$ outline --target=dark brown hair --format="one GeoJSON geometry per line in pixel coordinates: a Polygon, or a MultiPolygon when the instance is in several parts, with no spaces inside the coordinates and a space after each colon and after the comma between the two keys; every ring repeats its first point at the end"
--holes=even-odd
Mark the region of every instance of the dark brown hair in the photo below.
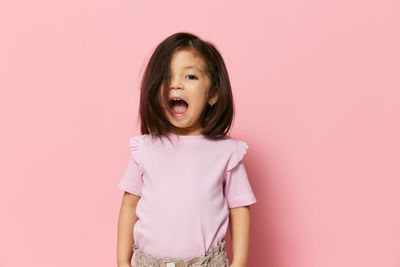
{"type": "Polygon", "coordinates": [[[203,129],[203,135],[213,139],[219,139],[225,137],[228,133],[231,127],[234,111],[234,105],[230,82],[227,70],[222,57],[214,45],[210,42],[202,40],[196,35],[186,32],[178,32],[168,37],[156,47],[148,63],[141,81],[139,113],[141,124],[141,133],[159,137],[163,136],[170,132],[174,126],[168,121],[163,111],[162,106],[168,106],[168,102],[170,66],[172,55],[179,50],[191,50],[203,58],[206,64],[206,73],[211,81],[208,99],[210,99],[216,91],[218,98],[217,102],[213,105],[207,105],[202,114],[201,121],[203,129]],[[159,91],[163,88],[162,92],[159,91]]]}

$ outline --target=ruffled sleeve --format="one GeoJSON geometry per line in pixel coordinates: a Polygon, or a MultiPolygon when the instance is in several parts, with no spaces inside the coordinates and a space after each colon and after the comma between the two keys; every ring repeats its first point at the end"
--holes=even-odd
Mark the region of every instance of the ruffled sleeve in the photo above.
{"type": "Polygon", "coordinates": [[[130,138],[129,142],[130,146],[131,156],[132,158],[140,168],[141,170],[142,168],[140,160],[140,156],[143,136],[133,136],[135,137],[130,138]]]}
{"type": "Polygon", "coordinates": [[[248,147],[247,143],[244,141],[238,140],[234,140],[236,141],[235,143],[236,145],[234,150],[229,160],[227,168],[227,171],[231,171],[234,167],[238,165],[241,160],[243,159],[245,154],[246,154],[248,147]]]}
{"type": "Polygon", "coordinates": [[[142,148],[142,136],[135,136],[130,138],[129,142],[130,146],[130,157],[126,168],[118,184],[118,188],[125,191],[135,195],[141,196],[142,192],[143,182],[143,171],[141,165],[140,157],[140,153],[142,148]]]}
{"type": "Polygon", "coordinates": [[[232,153],[228,162],[224,180],[223,187],[224,195],[226,199],[228,208],[232,208],[254,204],[257,201],[251,186],[243,160],[243,158],[247,151],[248,147],[247,142],[239,140],[235,140],[236,144],[235,148],[232,153]]]}

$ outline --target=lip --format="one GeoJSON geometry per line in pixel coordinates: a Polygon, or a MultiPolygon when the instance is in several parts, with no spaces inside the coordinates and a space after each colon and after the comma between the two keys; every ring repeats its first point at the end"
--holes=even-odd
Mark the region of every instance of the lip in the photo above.
{"type": "Polygon", "coordinates": [[[189,107],[188,107],[185,112],[181,113],[174,112],[172,109],[169,109],[169,111],[172,115],[173,117],[179,119],[185,117],[186,113],[187,114],[189,107]]]}
{"type": "Polygon", "coordinates": [[[170,100],[177,98],[183,100],[188,104],[189,104],[186,97],[182,96],[170,96],[168,100],[168,101],[172,101],[170,100]]]}
{"type": "Polygon", "coordinates": [[[174,112],[174,110],[169,107],[169,111],[174,118],[180,119],[184,117],[187,113],[189,108],[189,104],[186,97],[182,96],[170,96],[168,100],[168,104],[172,99],[176,99],[177,98],[183,100],[187,103],[188,106],[185,112],[184,113],[180,113],[174,112]]]}

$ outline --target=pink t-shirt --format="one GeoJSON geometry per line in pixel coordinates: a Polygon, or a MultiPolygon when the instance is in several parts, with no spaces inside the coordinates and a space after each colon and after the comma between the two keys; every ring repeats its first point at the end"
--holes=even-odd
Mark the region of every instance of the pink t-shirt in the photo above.
{"type": "Polygon", "coordinates": [[[158,257],[188,259],[199,256],[205,256],[207,250],[214,247],[225,237],[229,220],[229,208],[250,205],[255,203],[256,199],[251,187],[244,164],[242,160],[247,151],[248,146],[246,142],[233,139],[227,136],[220,140],[214,140],[202,135],[183,136],[170,133],[173,144],[166,137],[162,137],[163,142],[147,134],[129,138],[131,155],[126,169],[119,183],[118,188],[141,197],[137,205],[136,212],[138,220],[134,226],[133,235],[136,246],[146,253],[158,257]]]}

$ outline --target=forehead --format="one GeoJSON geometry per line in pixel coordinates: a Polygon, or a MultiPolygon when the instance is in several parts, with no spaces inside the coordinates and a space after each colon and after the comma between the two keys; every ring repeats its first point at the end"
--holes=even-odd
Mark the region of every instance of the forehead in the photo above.
{"type": "Polygon", "coordinates": [[[194,52],[190,50],[181,50],[174,53],[171,59],[171,63],[170,65],[171,69],[181,69],[179,70],[192,69],[197,70],[204,73],[205,69],[205,62],[203,58],[197,53],[194,52]]]}

